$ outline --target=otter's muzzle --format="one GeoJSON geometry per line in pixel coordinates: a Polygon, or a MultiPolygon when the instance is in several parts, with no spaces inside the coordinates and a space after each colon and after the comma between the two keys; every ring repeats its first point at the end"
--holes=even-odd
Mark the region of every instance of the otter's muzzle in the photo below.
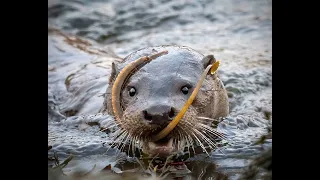
{"type": "Polygon", "coordinates": [[[166,125],[171,121],[172,121],[175,115],[175,110],[173,107],[165,105],[155,105],[157,106],[152,106],[143,111],[142,112],[143,117],[146,122],[150,124],[158,125],[163,126],[161,125],[166,125]]]}

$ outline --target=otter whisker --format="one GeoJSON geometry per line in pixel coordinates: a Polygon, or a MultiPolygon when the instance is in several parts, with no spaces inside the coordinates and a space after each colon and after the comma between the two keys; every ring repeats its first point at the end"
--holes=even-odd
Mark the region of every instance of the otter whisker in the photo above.
{"type": "MultiPolygon", "coordinates": [[[[132,144],[132,138],[133,138],[130,134],[130,137],[128,147],[127,152],[126,152],[128,156],[130,153],[130,152],[132,144]]],[[[132,152],[132,151],[131,150],[131,152],[132,152]]]]}
{"type": "Polygon", "coordinates": [[[142,154],[141,150],[142,152],[142,148],[144,140],[144,139],[139,136],[135,136],[134,147],[133,145],[134,149],[134,153],[137,149],[139,151],[137,152],[141,155],[142,154]]]}
{"type": "MultiPolygon", "coordinates": [[[[184,152],[185,147],[187,147],[187,152],[189,155],[189,159],[191,156],[190,147],[191,145],[189,141],[187,136],[186,135],[182,135],[180,132],[180,130],[178,131],[180,136],[182,137],[180,138],[184,140],[184,142],[181,142],[179,150],[181,148],[184,152]]],[[[177,127],[182,128],[180,126],[177,127]]]]}
{"type": "Polygon", "coordinates": [[[119,133],[115,135],[113,139],[114,143],[117,143],[123,139],[123,137],[128,133],[124,130],[119,133]]]}
{"type": "Polygon", "coordinates": [[[116,148],[120,150],[121,152],[120,145],[122,148],[122,143],[125,138],[127,137],[128,133],[129,132],[125,132],[123,135],[122,134],[120,138],[119,136],[119,141],[117,138],[117,144],[116,148]]]}
{"type": "Polygon", "coordinates": [[[207,117],[205,117],[199,116],[195,118],[203,120],[208,120],[216,122],[221,122],[219,120],[207,117]]]}
{"type": "Polygon", "coordinates": [[[122,134],[127,130],[119,129],[114,132],[115,133],[110,133],[109,137],[112,138],[113,141],[118,138],[121,134],[122,134]]]}
{"type": "MultiPolygon", "coordinates": [[[[194,133],[194,129],[193,125],[189,122],[185,121],[185,125],[190,128],[187,129],[190,129],[189,133],[194,135],[193,136],[193,138],[191,135],[191,139],[193,140],[192,142],[192,146],[195,142],[199,142],[199,144],[204,151],[208,154],[208,153],[204,147],[201,142],[197,137],[197,135],[196,137],[194,133]]],[[[193,148],[194,154],[196,154],[194,150],[193,148]]]]}
{"type": "Polygon", "coordinates": [[[188,150],[190,153],[189,157],[190,155],[191,157],[191,151],[192,149],[193,154],[196,154],[194,143],[193,137],[189,135],[187,136],[186,137],[186,138],[189,144],[188,150]],[[190,146],[191,148],[191,150],[190,151],[189,148],[190,146]]]}
{"type": "Polygon", "coordinates": [[[131,134],[130,136],[128,146],[127,153],[128,157],[130,154],[130,150],[133,156],[136,156],[134,155],[134,151],[133,147],[134,141],[133,140],[134,138],[131,134]]]}
{"type": "MultiPolygon", "coordinates": [[[[189,154],[189,158],[190,156],[190,147],[191,145],[194,153],[195,153],[194,148],[192,142],[191,144],[189,140],[190,136],[189,137],[188,139],[188,135],[185,135],[184,135],[184,139],[186,140],[186,143],[185,143],[187,146],[189,154]]],[[[181,124],[176,127],[179,128],[183,129],[182,130],[183,133],[184,131],[184,134],[186,134],[186,132],[188,132],[183,126],[182,122],[181,124]]],[[[180,135],[180,131],[178,131],[179,133],[180,135]]],[[[179,130],[181,129],[177,129],[179,130]]]]}
{"type": "Polygon", "coordinates": [[[119,129],[117,130],[113,133],[110,133],[109,136],[112,140],[113,141],[114,141],[126,131],[122,129],[119,129]]]}
{"type": "Polygon", "coordinates": [[[137,145],[140,155],[142,151],[143,142],[143,139],[140,137],[139,136],[137,145]]]}
{"type": "Polygon", "coordinates": [[[120,152],[121,151],[124,149],[122,148],[126,148],[125,147],[127,143],[127,142],[130,138],[131,137],[129,133],[128,132],[125,140],[126,141],[122,141],[120,148],[120,152]]]}
{"type": "Polygon", "coordinates": [[[118,144],[125,136],[127,133],[125,130],[123,133],[116,135],[118,136],[114,138],[113,141],[118,144]]]}
{"type": "Polygon", "coordinates": [[[141,145],[140,147],[141,142],[139,137],[136,136],[135,138],[134,145],[134,152],[138,149],[139,154],[141,154],[141,149],[140,151],[141,145]]]}
{"type": "Polygon", "coordinates": [[[221,138],[223,140],[229,141],[225,138],[221,137],[214,132],[215,131],[210,131],[210,130],[203,128],[199,128],[204,131],[209,135],[210,135],[211,138],[217,140],[219,140],[221,138]]]}
{"type": "Polygon", "coordinates": [[[198,138],[194,133],[195,132],[191,132],[193,136],[197,141],[201,147],[205,152],[208,156],[210,156],[208,152],[207,151],[204,146],[198,138]]]}
{"type": "Polygon", "coordinates": [[[141,135],[143,132],[142,130],[139,135],[135,135],[134,138],[134,145],[133,146],[134,150],[138,149],[139,153],[140,154],[141,154],[141,150],[143,143],[142,144],[143,140],[141,137],[141,135]]]}
{"type": "Polygon", "coordinates": [[[133,155],[134,156],[133,150],[132,146],[133,148],[134,141],[133,140],[134,138],[131,134],[130,137],[127,151],[127,155],[129,156],[130,155],[130,151],[133,155]]]}
{"type": "Polygon", "coordinates": [[[131,147],[133,155],[134,157],[135,155],[136,141],[137,137],[135,135],[131,140],[131,147]]]}
{"type": "Polygon", "coordinates": [[[187,149],[188,156],[189,154],[189,159],[191,157],[190,146],[191,146],[189,140],[186,138],[185,137],[187,149]]]}
{"type": "Polygon", "coordinates": [[[199,132],[201,136],[205,136],[204,140],[208,143],[209,146],[211,145],[209,144],[211,144],[221,152],[223,153],[220,149],[216,144],[217,144],[215,140],[218,137],[223,138],[221,139],[227,140],[227,139],[214,129],[209,126],[208,126],[204,124],[199,123],[194,130],[199,132]],[[202,130],[207,133],[205,134],[207,135],[205,135],[196,129],[202,130]],[[212,143],[209,143],[207,142],[209,141],[212,143]],[[215,142],[212,142],[213,140],[215,142]]]}
{"type": "MultiPolygon", "coordinates": [[[[116,142],[114,138],[113,141],[113,142],[109,147],[104,154],[108,154],[107,153],[113,146],[116,142]]],[[[118,132],[117,135],[121,134],[125,132],[125,130],[120,130],[119,134],[118,132]]]]}
{"type": "Polygon", "coordinates": [[[189,141],[194,154],[196,154],[195,149],[193,143],[194,145],[194,141],[192,137],[193,136],[190,136],[189,134],[186,136],[188,140],[189,141]]]}
{"type": "Polygon", "coordinates": [[[111,125],[103,126],[101,130],[99,131],[103,131],[117,127],[119,126],[116,124],[111,125]]]}
{"type": "Polygon", "coordinates": [[[178,141],[177,143],[178,149],[183,148],[184,145],[185,147],[185,144],[181,141],[184,139],[180,131],[180,128],[182,127],[177,126],[177,130],[178,138],[177,137],[178,141]]]}
{"type": "Polygon", "coordinates": [[[207,130],[209,131],[216,136],[225,140],[229,139],[224,135],[224,134],[217,131],[217,130],[210,126],[202,123],[197,123],[196,127],[207,131],[207,130]]]}
{"type": "Polygon", "coordinates": [[[178,137],[174,137],[176,138],[173,138],[172,142],[173,146],[179,145],[178,144],[178,137]]]}
{"type": "MultiPolygon", "coordinates": [[[[215,142],[217,142],[215,140],[217,136],[210,131],[213,129],[201,129],[205,131],[203,132],[206,132],[206,134],[209,138],[210,142],[211,140],[211,139],[215,142]]],[[[215,146],[222,154],[224,154],[222,150],[221,151],[221,147],[220,149],[216,144],[218,143],[215,143],[215,146]]]]}
{"type": "Polygon", "coordinates": [[[220,133],[211,127],[204,124],[199,123],[199,125],[198,123],[199,128],[204,129],[206,131],[208,131],[214,135],[218,137],[223,139],[224,140],[228,141],[228,139],[224,134],[220,133]]]}
{"type": "Polygon", "coordinates": [[[182,137],[180,131],[180,130],[177,126],[177,131],[172,131],[172,136],[173,138],[174,136],[173,141],[174,146],[178,147],[179,150],[179,146],[180,148],[182,141],[181,143],[182,137]]]}
{"type": "Polygon", "coordinates": [[[206,134],[202,133],[203,134],[209,138],[209,139],[215,143],[215,146],[217,144],[216,140],[217,136],[213,134],[209,131],[208,131],[205,129],[199,128],[201,129],[197,129],[200,130],[198,131],[203,130],[205,133],[206,134]]]}
{"type": "Polygon", "coordinates": [[[195,133],[196,133],[201,136],[208,145],[212,151],[213,150],[218,147],[216,145],[214,142],[213,142],[206,136],[202,133],[196,129],[194,129],[195,133]]]}

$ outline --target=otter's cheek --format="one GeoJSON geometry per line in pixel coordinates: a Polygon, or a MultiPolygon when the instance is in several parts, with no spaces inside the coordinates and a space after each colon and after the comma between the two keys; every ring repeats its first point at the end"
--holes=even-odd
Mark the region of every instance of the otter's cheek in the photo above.
{"type": "MultiPolygon", "coordinates": [[[[187,125],[192,126],[196,124],[198,123],[196,122],[200,122],[197,119],[198,113],[197,109],[192,106],[194,105],[191,105],[186,112],[183,118],[180,122],[183,122],[183,124],[189,124],[187,125]]],[[[191,126],[190,128],[192,128],[191,126]]]]}
{"type": "Polygon", "coordinates": [[[121,127],[127,131],[132,135],[135,136],[141,136],[146,131],[150,129],[144,122],[143,124],[143,120],[141,117],[141,110],[135,107],[128,107],[124,112],[123,116],[120,121],[121,127]]]}

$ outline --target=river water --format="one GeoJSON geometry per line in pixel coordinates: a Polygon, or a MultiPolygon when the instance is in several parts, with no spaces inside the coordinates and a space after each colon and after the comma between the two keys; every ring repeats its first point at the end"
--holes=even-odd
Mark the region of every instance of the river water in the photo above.
{"type": "MultiPolygon", "coordinates": [[[[219,131],[224,132],[233,143],[223,148],[223,153],[216,151],[211,154],[209,161],[217,165],[215,171],[227,175],[229,179],[238,179],[242,170],[251,162],[253,158],[272,147],[272,137],[265,140],[263,144],[255,144],[262,135],[266,135],[272,125],[272,0],[162,0],[136,1],[114,0],[48,0],[48,145],[53,147],[47,153],[52,157],[54,150],[61,161],[71,153],[75,157],[64,169],[65,173],[70,173],[79,168],[90,170],[96,164],[96,169],[102,168],[109,164],[114,165],[118,156],[116,149],[109,149],[108,141],[112,141],[107,134],[99,131],[99,126],[82,127],[76,120],[82,115],[93,115],[98,113],[103,102],[103,95],[106,89],[112,60],[118,61],[132,52],[144,47],[162,45],[179,45],[188,46],[206,55],[213,54],[221,63],[219,71],[222,80],[228,92],[230,103],[230,116],[217,126],[219,131]]],[[[53,164],[48,160],[48,165],[53,164]]],[[[113,118],[107,116],[101,118],[113,118]]]]}

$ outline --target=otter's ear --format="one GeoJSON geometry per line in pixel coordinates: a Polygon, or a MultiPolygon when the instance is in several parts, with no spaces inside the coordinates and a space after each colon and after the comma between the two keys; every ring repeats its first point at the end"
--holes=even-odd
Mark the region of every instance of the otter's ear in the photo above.
{"type": "Polygon", "coordinates": [[[109,84],[110,84],[114,81],[117,76],[117,75],[119,72],[117,67],[115,63],[113,61],[112,64],[111,74],[109,78],[109,84]]]}
{"type": "Polygon", "coordinates": [[[212,64],[216,62],[216,60],[213,55],[209,55],[205,56],[202,60],[202,63],[204,67],[204,69],[208,67],[206,66],[209,66],[211,64],[212,64]]]}
{"type": "MultiPolygon", "coordinates": [[[[202,60],[203,66],[204,64],[204,69],[205,69],[210,65],[216,62],[216,60],[213,55],[209,55],[205,56],[202,60]]],[[[217,78],[217,74],[216,72],[213,76],[213,79],[216,79],[217,78]]],[[[211,76],[210,70],[208,73],[208,75],[210,74],[211,76]]]]}

